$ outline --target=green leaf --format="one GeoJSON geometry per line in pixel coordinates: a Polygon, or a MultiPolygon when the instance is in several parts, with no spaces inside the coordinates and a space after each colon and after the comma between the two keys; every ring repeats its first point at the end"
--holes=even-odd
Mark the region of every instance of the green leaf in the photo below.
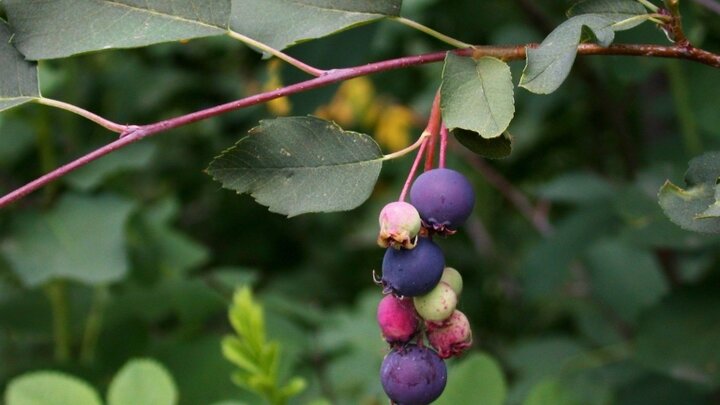
{"type": "Polygon", "coordinates": [[[352,27],[388,16],[399,16],[402,0],[233,0],[230,21],[230,29],[277,49],[283,49],[303,41],[323,37],[352,27]]]}
{"type": "Polygon", "coordinates": [[[581,41],[583,32],[587,32],[584,27],[589,28],[598,43],[603,46],[608,46],[614,38],[613,26],[617,21],[605,16],[596,14],[583,14],[572,17],[557,27],[545,38],[538,48],[527,48],[527,61],[519,85],[534,93],[541,94],[552,93],[562,84],[568,75],[576,57],[577,46],[581,41]]]}
{"type": "Polygon", "coordinates": [[[591,172],[567,172],[553,179],[540,187],[537,191],[538,196],[551,201],[556,202],[576,204],[590,204],[610,199],[616,192],[612,184],[605,179],[591,172]]]}
{"type": "Polygon", "coordinates": [[[268,206],[270,211],[292,216],[310,212],[327,212],[349,210],[358,206],[368,198],[380,172],[382,164],[382,154],[379,147],[372,138],[364,134],[344,131],[336,124],[313,117],[289,117],[261,121],[261,125],[253,129],[233,147],[225,151],[211,163],[207,171],[211,175],[225,187],[241,193],[250,193],[258,203],[268,206]]]}
{"type": "Polygon", "coordinates": [[[5,394],[5,401],[7,405],[101,405],[102,401],[95,390],[87,383],[77,378],[62,373],[50,371],[39,371],[22,375],[10,381],[5,394]]]}
{"type": "Polygon", "coordinates": [[[456,129],[451,132],[460,143],[471,151],[483,157],[490,159],[500,159],[508,156],[512,153],[513,137],[508,131],[504,131],[502,135],[492,138],[485,138],[474,132],[461,129],[456,129]]]}
{"type": "Polygon", "coordinates": [[[109,195],[94,197],[67,195],[50,211],[44,214],[27,214],[16,217],[12,223],[14,237],[3,244],[2,249],[16,274],[26,286],[35,287],[55,278],[66,278],[93,285],[104,284],[122,279],[128,271],[128,266],[124,243],[124,225],[133,207],[131,203],[109,195]]]}
{"type": "Polygon", "coordinates": [[[183,1],[165,0],[94,0],[90,1],[62,0],[49,1],[39,0],[5,0],[5,10],[16,34],[14,41],[18,49],[30,60],[36,60],[66,57],[78,53],[115,48],[127,48],[145,46],[157,43],[223,34],[227,31],[228,16],[230,12],[230,0],[183,1]]]}
{"type": "Polygon", "coordinates": [[[434,404],[441,405],[469,404],[480,405],[504,405],[507,394],[506,382],[500,367],[495,359],[484,353],[473,353],[454,367],[449,368],[448,384],[443,394],[434,404]]]}
{"type": "Polygon", "coordinates": [[[603,16],[615,21],[613,28],[615,31],[633,28],[647,20],[650,16],[647,13],[647,9],[638,2],[633,0],[583,0],[576,4],[568,10],[568,17],[585,14],[594,14],[603,16]]]}
{"type": "Polygon", "coordinates": [[[637,358],[641,363],[681,379],[703,384],[720,385],[720,353],[717,349],[717,344],[720,340],[720,298],[714,288],[690,289],[675,293],[650,311],[642,318],[638,328],[636,342],[637,358]]]}
{"type": "Polygon", "coordinates": [[[504,133],[513,117],[515,111],[512,78],[509,66],[504,62],[498,59],[490,57],[483,57],[476,61],[470,58],[458,56],[450,52],[446,56],[442,77],[441,96],[441,106],[443,118],[446,126],[451,130],[458,128],[478,133],[482,138],[492,138],[500,136],[504,133]]]}
{"type": "Polygon", "coordinates": [[[20,105],[40,96],[38,80],[37,64],[26,60],[13,45],[14,36],[5,20],[0,19],[0,72],[4,72],[0,76],[0,111],[20,105]]]}
{"type": "Polygon", "coordinates": [[[112,153],[73,172],[63,178],[67,181],[74,187],[82,191],[86,191],[94,188],[98,186],[107,178],[117,173],[125,171],[142,169],[151,163],[156,149],[155,144],[147,143],[138,143],[112,153]]]}
{"type": "Polygon", "coordinates": [[[718,194],[716,182],[720,174],[720,152],[710,152],[691,160],[685,178],[688,188],[683,189],[668,181],[661,187],[658,197],[660,206],[671,221],[685,229],[705,233],[720,233],[720,216],[717,210],[718,194]]]}
{"type": "Polygon", "coordinates": [[[548,378],[533,387],[523,404],[524,405],[583,405],[583,403],[576,398],[574,393],[563,384],[561,382],[558,378],[548,378]]]}
{"type": "Polygon", "coordinates": [[[177,403],[178,395],[173,379],[164,367],[155,361],[147,359],[136,359],[128,362],[118,373],[111,382],[108,393],[108,405],[171,405],[177,403]]]}
{"type": "Polygon", "coordinates": [[[614,309],[615,313],[626,321],[633,322],[643,310],[657,303],[668,290],[662,271],[654,256],[647,251],[613,241],[603,241],[589,249],[587,262],[594,295],[614,309]]]}

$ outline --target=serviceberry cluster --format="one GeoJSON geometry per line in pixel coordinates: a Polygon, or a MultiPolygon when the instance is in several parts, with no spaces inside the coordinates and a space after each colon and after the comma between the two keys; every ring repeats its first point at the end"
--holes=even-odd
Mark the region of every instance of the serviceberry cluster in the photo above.
{"type": "Polygon", "coordinates": [[[471,345],[472,337],[468,319],[456,307],[464,284],[458,271],[446,265],[443,252],[432,239],[433,235],[450,236],[467,220],[474,206],[474,193],[468,180],[459,172],[444,168],[427,170],[415,180],[410,189],[410,203],[400,201],[387,204],[380,213],[380,231],[377,244],[387,249],[382,264],[382,277],[375,280],[383,289],[384,296],[378,305],[377,319],[384,338],[390,345],[391,351],[386,355],[380,371],[382,386],[394,405],[427,405],[440,396],[447,382],[447,369],[443,359],[458,355],[471,345]],[[425,336],[431,347],[424,346],[425,336]]]}

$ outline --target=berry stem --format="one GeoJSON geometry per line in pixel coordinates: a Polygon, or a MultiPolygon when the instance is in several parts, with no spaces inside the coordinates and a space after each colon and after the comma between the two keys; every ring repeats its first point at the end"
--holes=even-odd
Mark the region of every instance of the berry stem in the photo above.
{"type": "Polygon", "coordinates": [[[410,171],[404,185],[400,195],[398,201],[405,201],[408,192],[416,173],[420,163],[420,161],[424,155],[424,152],[427,145],[431,138],[430,133],[425,130],[421,135],[422,142],[417,153],[414,161],[410,171]]]}
{"type": "Polygon", "coordinates": [[[442,117],[440,105],[440,89],[438,89],[434,98],[428,122],[425,131],[430,133],[430,139],[426,153],[426,157],[424,169],[426,171],[432,169],[435,150],[435,145],[437,141],[442,120],[442,117]]]}
{"type": "Polygon", "coordinates": [[[440,130],[440,140],[439,163],[439,168],[446,168],[446,157],[448,138],[448,131],[447,127],[443,123],[440,130]]]}

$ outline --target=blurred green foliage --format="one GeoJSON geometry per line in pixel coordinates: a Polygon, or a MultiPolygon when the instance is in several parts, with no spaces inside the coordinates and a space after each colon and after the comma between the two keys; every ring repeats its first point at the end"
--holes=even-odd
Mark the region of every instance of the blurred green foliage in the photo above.
{"type": "MultiPolygon", "coordinates": [[[[448,389],[441,403],[496,404],[713,404],[720,400],[718,237],[688,232],[669,222],[657,204],[657,191],[667,178],[679,185],[690,158],[720,146],[720,122],[715,95],[720,94],[720,71],[689,62],[598,56],[579,59],[568,80],[552,95],[540,96],[516,89],[516,117],[510,127],[515,143],[511,157],[482,166],[459,146],[451,148],[448,165],[465,173],[474,184],[478,203],[469,225],[454,237],[440,241],[449,264],[462,272],[466,284],[460,306],[472,323],[476,343],[472,352],[451,364],[448,389]],[[525,194],[552,226],[544,235],[504,197],[510,191],[525,194]],[[489,177],[495,173],[510,181],[499,189],[489,177]]],[[[211,160],[264,118],[273,116],[266,106],[256,106],[174,130],[100,160],[0,212],[0,392],[15,377],[32,370],[60,370],[86,381],[98,392],[113,391],[112,377],[132,358],[152,358],[171,374],[180,404],[256,404],[259,399],[231,384],[232,365],[221,356],[221,337],[231,332],[226,315],[235,286],[252,285],[264,307],[268,337],[282,346],[280,376],[302,376],[309,386],[293,403],[384,404],[377,371],[386,349],[375,323],[375,307],[381,296],[370,275],[381,266],[382,251],[375,246],[379,208],[398,195],[412,159],[386,164],[371,199],[350,213],[300,215],[289,220],[218,186],[203,171],[211,160]]],[[[306,76],[285,65],[276,78],[257,54],[228,38],[209,38],[129,50],[107,51],[40,63],[42,94],[84,107],[120,123],[149,123],[256,93],[271,79],[291,83],[306,76]]],[[[26,105],[0,114],[0,193],[4,193],[112,139],[112,134],[71,114],[36,105],[26,105]]],[[[562,21],[569,2],[405,0],[402,14],[471,44],[537,43],[562,21]]],[[[287,53],[321,68],[340,67],[444,48],[434,40],[387,20],[293,47],[287,53]]],[[[409,106],[418,118],[411,133],[419,134],[440,78],[440,64],[372,75],[377,101],[409,106]]],[[[688,33],[696,45],[720,52],[720,16],[688,0],[682,10],[688,33]]],[[[292,115],[311,114],[333,102],[338,85],[290,97],[292,115]]],[[[617,34],[616,42],[664,42],[663,34],[649,25],[617,34]]],[[[358,119],[345,130],[373,131],[358,119]]],[[[523,63],[513,63],[513,80],[518,83],[523,63]]],[[[76,389],[95,395],[87,384],[74,381],[76,389]]]]}

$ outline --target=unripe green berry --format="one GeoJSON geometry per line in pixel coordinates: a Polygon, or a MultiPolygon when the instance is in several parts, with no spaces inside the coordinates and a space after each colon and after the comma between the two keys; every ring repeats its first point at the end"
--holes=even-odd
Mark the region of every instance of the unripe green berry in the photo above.
{"type": "Polygon", "coordinates": [[[462,277],[459,272],[455,269],[451,267],[445,267],[441,278],[441,282],[445,282],[451,287],[458,297],[460,296],[463,288],[463,282],[462,277]]]}
{"type": "Polygon", "coordinates": [[[427,321],[440,322],[450,317],[455,309],[458,301],[457,295],[450,286],[450,285],[444,282],[439,282],[430,292],[422,296],[414,297],[414,304],[417,311],[420,316],[427,321]]]}

